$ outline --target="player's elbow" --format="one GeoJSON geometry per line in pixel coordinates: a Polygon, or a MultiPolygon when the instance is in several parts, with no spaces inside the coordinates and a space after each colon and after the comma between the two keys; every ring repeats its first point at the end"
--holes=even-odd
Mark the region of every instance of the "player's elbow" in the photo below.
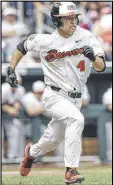
{"type": "Polygon", "coordinates": [[[18,52],[19,50],[24,56],[27,52],[27,51],[24,46],[24,42],[27,40],[24,40],[18,44],[17,47],[18,52]]]}

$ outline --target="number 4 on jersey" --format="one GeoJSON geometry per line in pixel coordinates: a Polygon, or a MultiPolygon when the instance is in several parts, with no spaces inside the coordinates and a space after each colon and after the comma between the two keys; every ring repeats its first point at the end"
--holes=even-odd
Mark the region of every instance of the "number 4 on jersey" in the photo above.
{"type": "Polygon", "coordinates": [[[85,70],[85,61],[80,61],[77,66],[77,68],[80,68],[80,72],[86,71],[85,70]]]}

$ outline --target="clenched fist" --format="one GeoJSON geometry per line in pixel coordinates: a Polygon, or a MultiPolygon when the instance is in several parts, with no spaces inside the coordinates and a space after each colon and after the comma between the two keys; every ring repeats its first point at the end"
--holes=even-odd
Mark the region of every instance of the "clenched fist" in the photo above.
{"type": "Polygon", "coordinates": [[[94,54],[93,48],[89,46],[85,46],[81,49],[83,49],[83,52],[84,56],[91,60],[93,62],[94,62],[96,58],[94,54]]]}
{"type": "Polygon", "coordinates": [[[11,87],[18,87],[18,83],[16,75],[15,70],[10,67],[9,66],[6,73],[6,77],[5,81],[11,85],[11,87]]]}

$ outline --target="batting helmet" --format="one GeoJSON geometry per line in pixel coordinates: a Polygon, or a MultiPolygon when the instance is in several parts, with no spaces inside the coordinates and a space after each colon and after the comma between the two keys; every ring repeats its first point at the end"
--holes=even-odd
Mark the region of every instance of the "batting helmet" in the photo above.
{"type": "Polygon", "coordinates": [[[72,2],[56,2],[58,3],[54,3],[51,10],[51,16],[53,24],[54,25],[58,28],[61,26],[62,26],[61,16],[62,17],[74,15],[80,15],[80,14],[77,9],[75,4],[72,2]]]}

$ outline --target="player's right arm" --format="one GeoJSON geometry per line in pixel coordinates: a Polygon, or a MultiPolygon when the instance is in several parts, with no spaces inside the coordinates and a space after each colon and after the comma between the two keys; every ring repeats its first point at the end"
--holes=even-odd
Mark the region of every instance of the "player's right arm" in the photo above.
{"type": "Polygon", "coordinates": [[[26,39],[20,42],[17,46],[17,47],[14,52],[12,56],[11,63],[10,62],[10,66],[12,69],[16,69],[15,68],[24,55],[26,55],[27,51],[33,51],[33,50],[36,46],[36,37],[35,39],[36,35],[37,34],[33,34],[31,35],[26,39]]]}
{"type": "Polygon", "coordinates": [[[12,57],[10,65],[7,70],[6,77],[6,82],[7,82],[13,87],[17,87],[18,84],[15,72],[15,69],[17,65],[25,54],[29,51],[34,51],[34,50],[38,52],[38,50],[39,52],[41,47],[46,47],[46,46],[51,44],[52,39],[50,35],[48,34],[34,34],[30,35],[27,39],[23,41],[18,44],[16,49],[13,54],[12,57]]]}
{"type": "Polygon", "coordinates": [[[36,34],[32,34],[34,35],[31,35],[27,38],[29,39],[24,40],[17,45],[17,47],[14,52],[11,59],[10,65],[7,70],[6,77],[6,82],[10,84],[12,88],[13,87],[17,87],[18,85],[18,83],[17,78],[15,73],[15,69],[17,65],[25,54],[28,52],[26,51],[32,51],[34,49],[35,39],[36,34]]]}

